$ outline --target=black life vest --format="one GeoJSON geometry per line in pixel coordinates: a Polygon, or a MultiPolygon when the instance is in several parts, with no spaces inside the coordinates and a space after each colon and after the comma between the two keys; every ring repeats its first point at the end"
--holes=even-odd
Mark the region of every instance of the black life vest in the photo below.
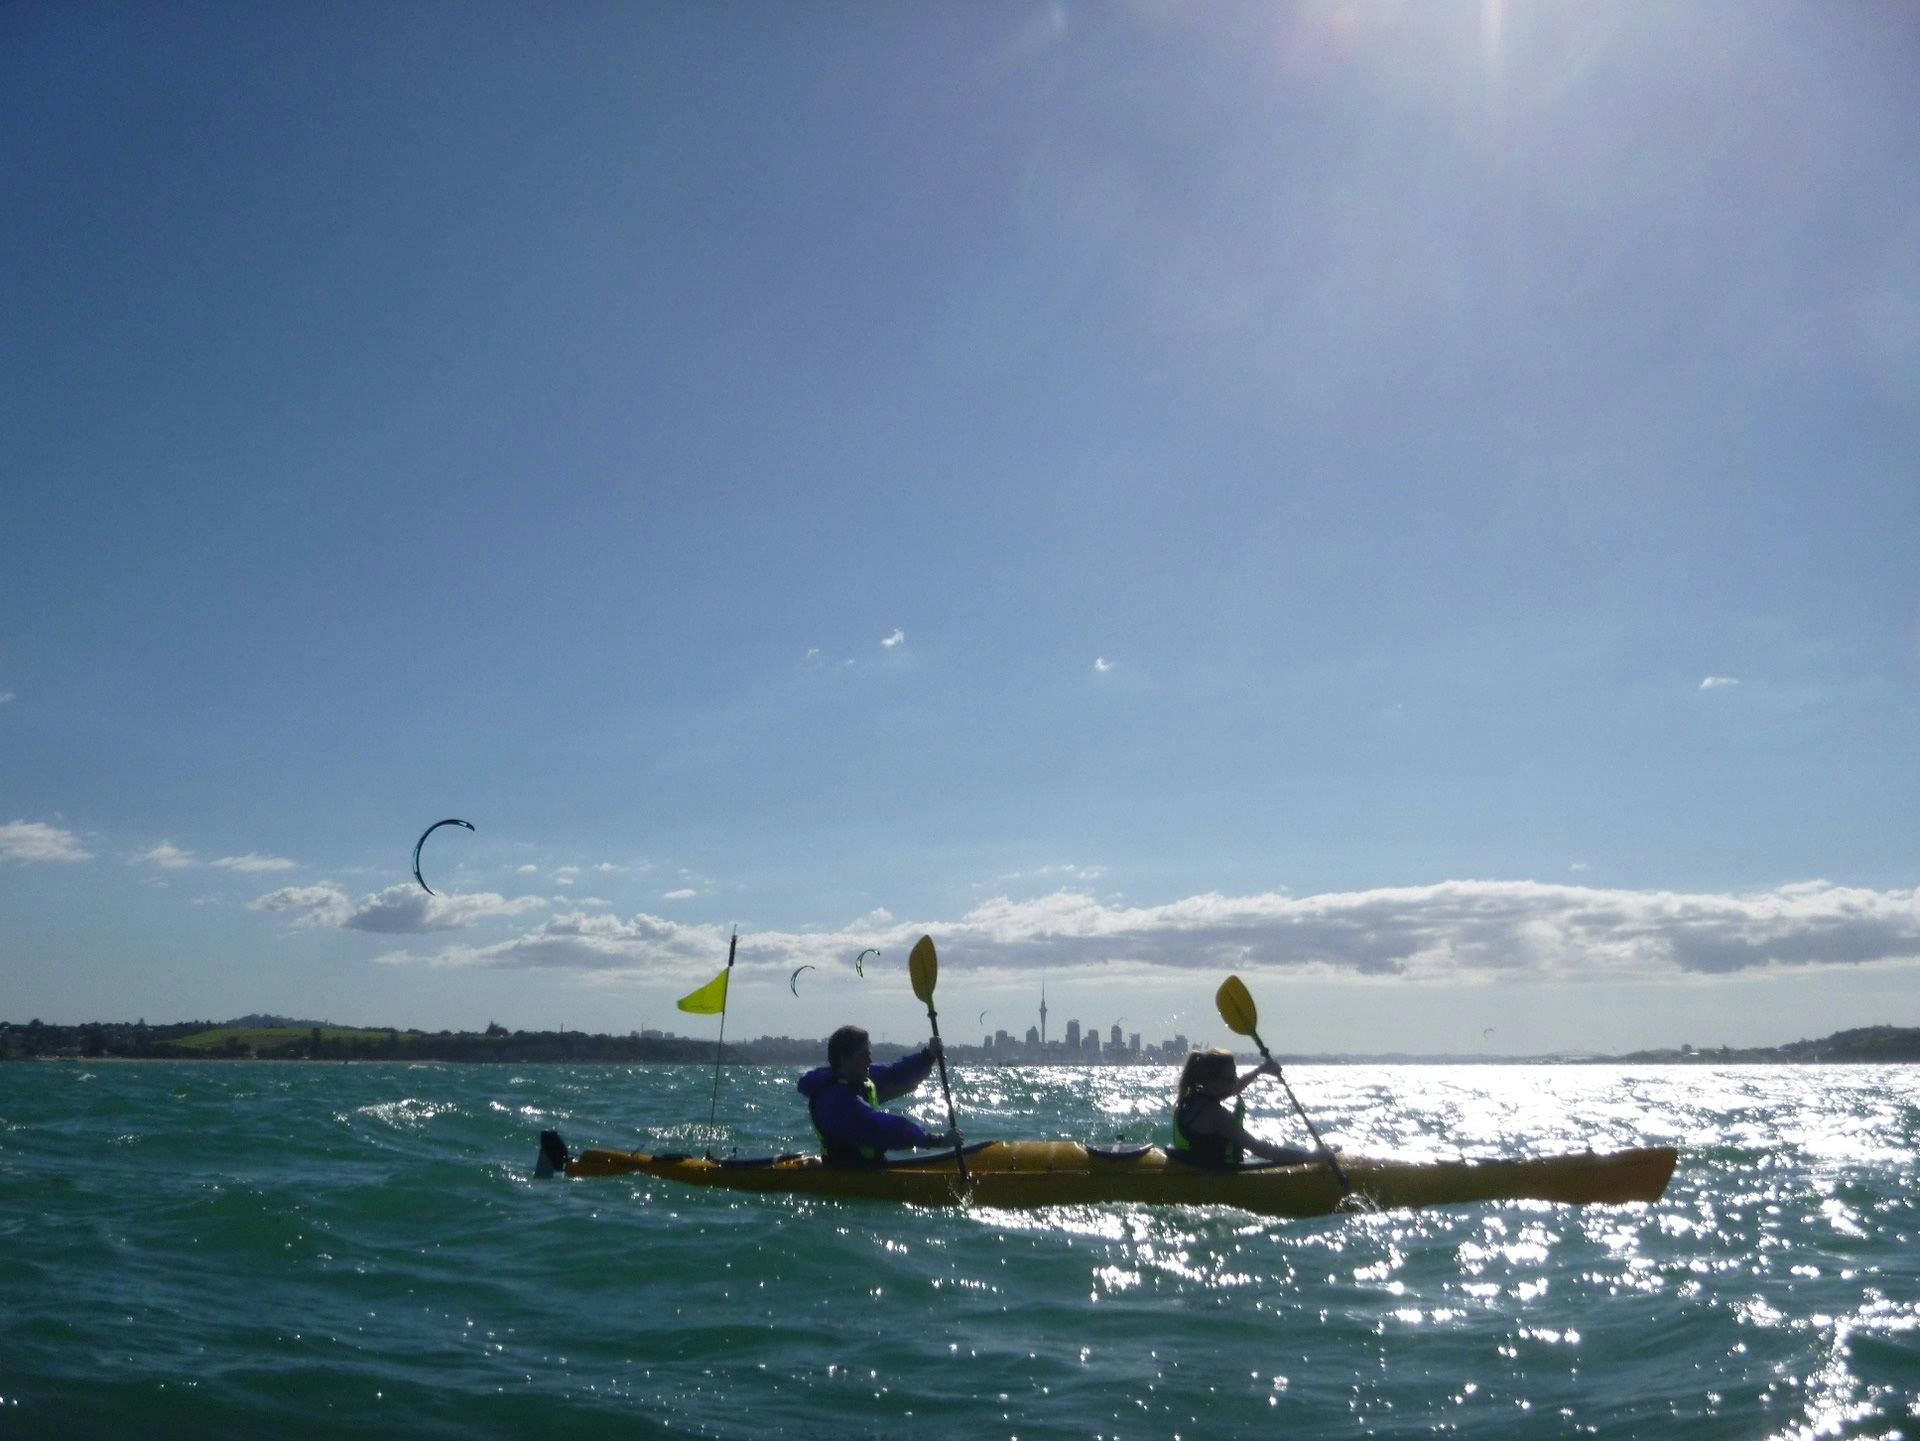
{"type": "MultiPolygon", "coordinates": [[[[1203,1165],[1226,1167],[1241,1165],[1244,1150],[1238,1140],[1226,1135],[1197,1133],[1190,1129],[1198,1109],[1204,1106],[1221,1106],[1217,1099],[1191,1091],[1186,1097],[1176,1102],[1173,1118],[1174,1149],[1181,1159],[1203,1165]]],[[[1234,1119],[1238,1124],[1244,1118],[1244,1100],[1236,1096],[1234,1119]]]]}

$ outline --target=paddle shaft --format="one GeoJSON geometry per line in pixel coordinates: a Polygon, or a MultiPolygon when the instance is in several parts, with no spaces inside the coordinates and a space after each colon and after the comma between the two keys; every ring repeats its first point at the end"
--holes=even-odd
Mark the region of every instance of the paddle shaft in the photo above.
{"type": "Polygon", "coordinates": [[[1325,1157],[1329,1166],[1347,1194],[1353,1194],[1352,1184],[1330,1149],[1326,1147],[1314,1124],[1301,1105],[1257,1031],[1249,1030],[1250,1034],[1265,1061],[1275,1066],[1277,1076],[1296,1112],[1306,1127],[1315,1144],[1325,1157]]]}
{"type": "MultiPolygon", "coordinates": [[[[936,1057],[949,1120],[949,1130],[957,1132],[957,1123],[942,1046],[936,1057]]],[[[970,1184],[967,1167],[961,1143],[956,1138],[954,1154],[962,1186],[970,1184]]],[[[927,1003],[928,1013],[933,1039],[939,1040],[936,1010],[930,998],[927,1003]]]]}

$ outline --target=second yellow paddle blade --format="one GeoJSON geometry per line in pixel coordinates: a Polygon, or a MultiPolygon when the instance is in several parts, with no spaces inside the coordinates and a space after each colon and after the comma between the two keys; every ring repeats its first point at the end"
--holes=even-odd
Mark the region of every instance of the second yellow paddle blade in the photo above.
{"type": "Polygon", "coordinates": [[[1215,997],[1220,1015],[1229,1028],[1237,1034],[1251,1036],[1257,1030],[1257,1011],[1250,993],[1238,977],[1230,975],[1220,986],[1215,997]]]}
{"type": "Polygon", "coordinates": [[[923,936],[912,948],[909,959],[911,984],[916,997],[924,1003],[931,1003],[937,980],[938,963],[934,945],[930,936],[923,936]]]}

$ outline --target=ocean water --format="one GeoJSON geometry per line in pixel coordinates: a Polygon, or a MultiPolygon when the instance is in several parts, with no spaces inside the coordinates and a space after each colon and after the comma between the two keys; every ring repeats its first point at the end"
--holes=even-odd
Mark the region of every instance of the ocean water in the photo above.
{"type": "MultiPolygon", "coordinates": [[[[0,1437],[316,1436],[1097,1437],[1920,1437],[1919,1068],[1303,1067],[1289,1077],[1329,1138],[1351,1151],[1433,1158],[1672,1143],[1684,1150],[1668,1195],[1656,1205],[1575,1208],[1524,1202],[1283,1222],[1220,1208],[1083,1207],[1023,1213],[733,1195],[642,1179],[533,1180],[537,1131],[551,1125],[572,1143],[703,1150],[712,1071],[695,1067],[20,1063],[0,1066],[0,1437]]],[[[955,1097],[969,1138],[1066,1135],[1094,1141],[1161,1139],[1171,1069],[1007,1069],[959,1073],[955,1097]]],[[[729,1067],[721,1077],[719,1151],[797,1149],[807,1128],[786,1070],[729,1067]]],[[[1269,1085],[1248,1093],[1257,1127],[1291,1138],[1284,1095],[1269,1085]]],[[[915,1114],[938,1121],[937,1087],[927,1087],[915,1114]]]]}

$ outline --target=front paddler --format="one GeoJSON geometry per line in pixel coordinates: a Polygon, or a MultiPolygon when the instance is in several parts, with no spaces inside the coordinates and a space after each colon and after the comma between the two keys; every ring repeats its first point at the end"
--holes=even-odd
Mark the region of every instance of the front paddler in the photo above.
{"type": "Polygon", "coordinates": [[[799,1079],[798,1090],[807,1098],[813,1126],[820,1137],[823,1157],[829,1164],[870,1165],[881,1163],[887,1149],[954,1148],[962,1141],[957,1129],[932,1134],[909,1118],[880,1110],[883,1103],[915,1091],[929,1075],[942,1049],[937,1035],[922,1050],[888,1065],[873,1066],[869,1034],[861,1027],[846,1024],[828,1038],[828,1065],[809,1071],[799,1079]]]}

